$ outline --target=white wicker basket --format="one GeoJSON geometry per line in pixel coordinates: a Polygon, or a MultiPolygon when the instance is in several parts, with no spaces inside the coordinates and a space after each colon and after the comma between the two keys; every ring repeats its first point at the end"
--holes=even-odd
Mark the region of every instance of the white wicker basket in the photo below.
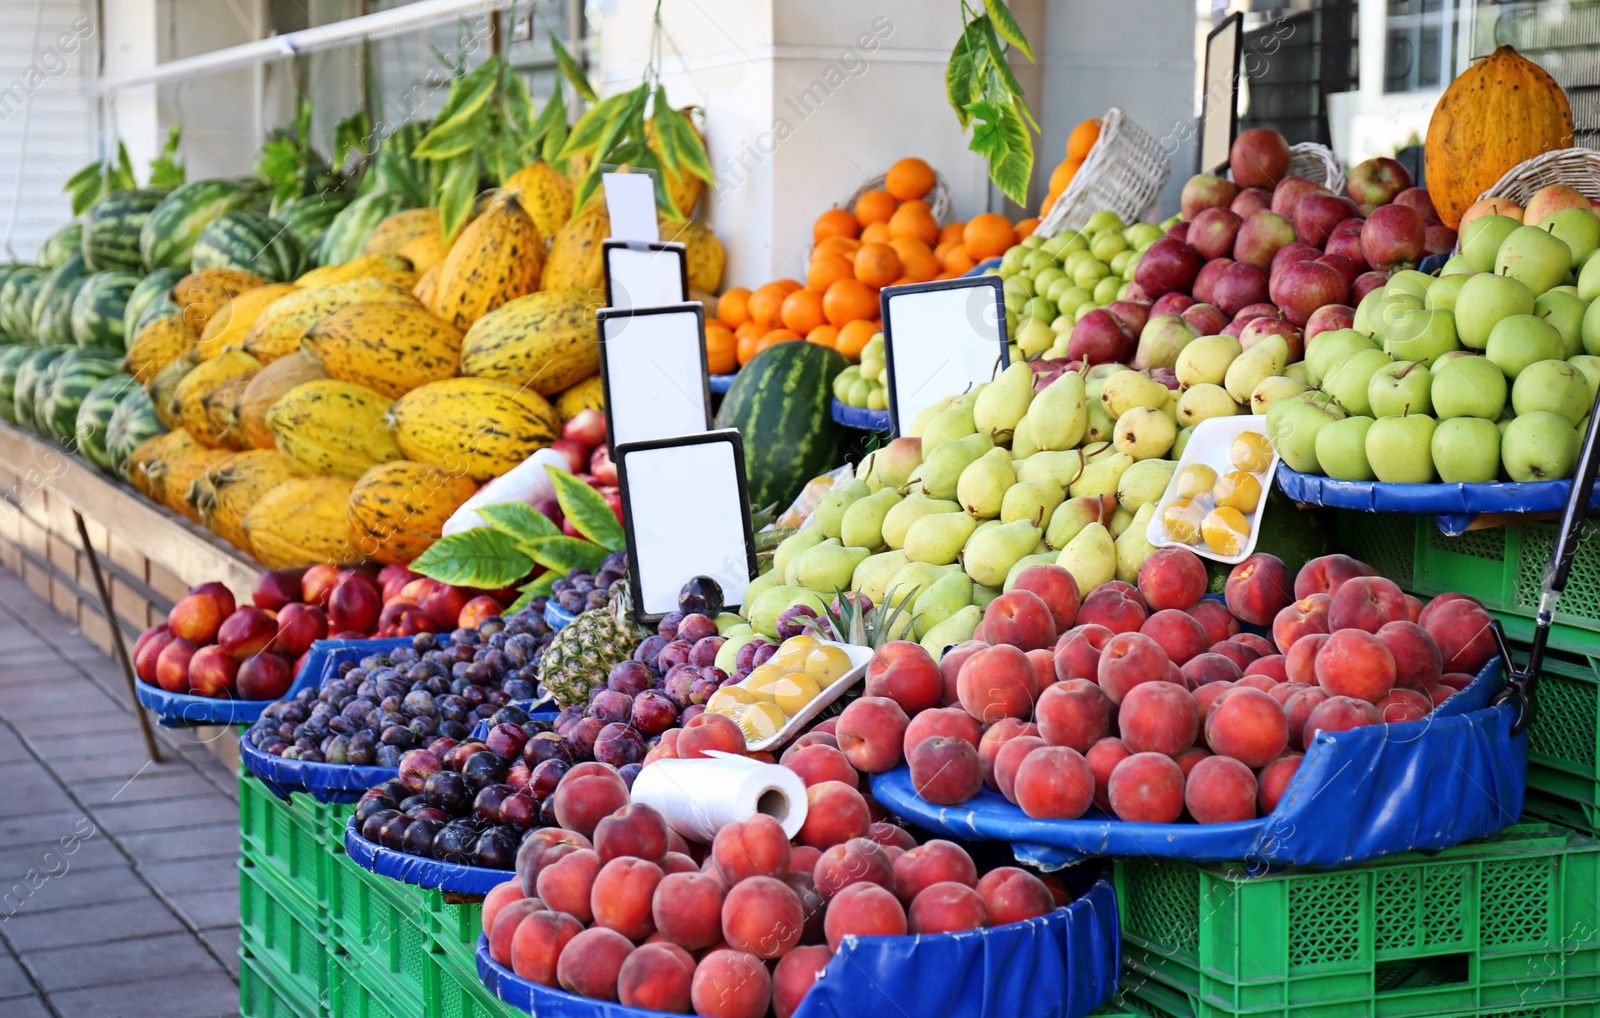
{"type": "Polygon", "coordinates": [[[1549,151],[1524,161],[1511,168],[1491,187],[1480,195],[1478,200],[1493,197],[1508,198],[1524,206],[1540,188],[1554,184],[1568,184],[1589,198],[1600,198],[1600,152],[1583,148],[1567,148],[1549,151]]]}
{"type": "MultiPolygon", "coordinates": [[[[922,198],[930,205],[930,211],[936,222],[943,223],[951,211],[950,189],[948,183],[942,175],[935,171],[935,183],[930,193],[922,198]]],[[[884,190],[886,182],[886,173],[875,176],[859,187],[840,207],[853,211],[858,200],[869,191],[884,190]]]]}
{"type": "Polygon", "coordinates": [[[1344,195],[1347,181],[1343,167],[1333,152],[1327,147],[1317,143],[1304,142],[1290,146],[1289,174],[1306,179],[1323,186],[1335,194],[1344,195]]]}
{"type": "Polygon", "coordinates": [[[1099,137],[1070,183],[1045,214],[1035,233],[1049,238],[1065,230],[1081,228],[1094,213],[1104,210],[1115,212],[1127,223],[1138,222],[1156,201],[1171,172],[1170,160],[1160,141],[1137,125],[1118,108],[1112,107],[1104,116],[1099,137]]]}

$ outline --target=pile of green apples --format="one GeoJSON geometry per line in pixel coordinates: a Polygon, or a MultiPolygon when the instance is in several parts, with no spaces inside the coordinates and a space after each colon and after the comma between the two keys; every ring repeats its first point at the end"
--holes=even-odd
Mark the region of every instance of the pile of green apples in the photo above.
{"type": "MultiPolygon", "coordinates": [[[[1307,345],[1304,364],[1309,390],[1281,402],[1268,413],[1269,437],[1290,469],[1344,480],[1419,483],[1531,482],[1571,477],[1600,382],[1600,260],[1600,217],[1573,191],[1571,204],[1527,224],[1503,215],[1481,215],[1464,225],[1458,251],[1435,278],[1416,271],[1397,271],[1383,287],[1367,294],[1356,310],[1352,328],[1318,333],[1307,345]]],[[[1539,194],[1528,205],[1530,215],[1541,210],[1539,194]]]]}
{"type": "Polygon", "coordinates": [[[887,410],[887,367],[882,333],[878,332],[863,346],[858,364],[848,366],[837,375],[833,384],[833,392],[836,399],[847,406],[875,410],[887,410]]]}

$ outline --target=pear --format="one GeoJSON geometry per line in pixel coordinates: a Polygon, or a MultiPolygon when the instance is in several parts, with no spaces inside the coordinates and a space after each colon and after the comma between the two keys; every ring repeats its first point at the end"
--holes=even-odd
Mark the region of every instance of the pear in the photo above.
{"type": "Polygon", "coordinates": [[[1033,442],[1039,449],[1056,451],[1074,449],[1082,441],[1088,425],[1087,398],[1083,374],[1069,370],[1062,374],[1037,395],[1030,406],[1028,418],[1033,442]]]}
{"type": "Polygon", "coordinates": [[[865,479],[869,487],[880,489],[886,487],[898,489],[904,486],[912,473],[919,467],[922,461],[922,439],[905,437],[895,439],[867,456],[863,461],[869,472],[865,479]]]}
{"type": "Polygon", "coordinates": [[[915,630],[919,638],[936,625],[960,610],[971,605],[973,581],[967,574],[955,570],[938,578],[916,596],[912,603],[915,630]]]}
{"type": "Polygon", "coordinates": [[[895,573],[888,583],[881,606],[886,609],[909,600],[908,609],[915,603],[915,598],[928,589],[941,577],[954,572],[961,572],[955,564],[939,566],[926,563],[910,562],[895,573]]]}
{"type": "Polygon", "coordinates": [[[1085,465],[1101,462],[1114,456],[1118,453],[1113,442],[1109,441],[1104,441],[1085,446],[1083,450],[1085,465]]]}
{"type": "Polygon", "coordinates": [[[1046,549],[1045,551],[1024,556],[1011,566],[1001,590],[1008,593],[1013,587],[1017,578],[1021,572],[1033,565],[1040,564],[1054,564],[1057,557],[1056,551],[1046,549]]]}
{"type": "Polygon", "coordinates": [[[1104,459],[1086,465],[1082,474],[1069,488],[1070,495],[1074,498],[1089,495],[1101,495],[1114,493],[1123,472],[1134,462],[1133,458],[1125,453],[1117,452],[1104,459]]]}
{"type": "Polygon", "coordinates": [[[1125,454],[1137,461],[1159,457],[1167,453],[1176,437],[1176,424],[1161,410],[1148,407],[1134,407],[1117,419],[1113,442],[1118,452],[1125,454]]]}
{"type": "Polygon", "coordinates": [[[1124,369],[1107,378],[1101,387],[1100,402],[1109,419],[1115,421],[1130,409],[1141,406],[1159,409],[1166,402],[1168,389],[1162,384],[1132,369],[1124,369]]]}
{"type": "Polygon", "coordinates": [[[959,511],[962,506],[953,500],[932,499],[919,491],[914,491],[888,510],[881,525],[881,535],[886,546],[891,549],[903,549],[906,532],[912,524],[923,516],[932,513],[959,511]]]}
{"type": "Polygon", "coordinates": [[[882,530],[884,520],[888,512],[903,499],[895,488],[884,487],[870,495],[856,501],[846,510],[841,523],[841,541],[846,546],[860,547],[874,551],[881,550],[884,546],[882,530]]]}
{"type": "Polygon", "coordinates": [[[1147,503],[1159,501],[1177,467],[1176,461],[1160,459],[1145,459],[1136,462],[1125,471],[1119,480],[1117,495],[1119,506],[1131,513],[1136,512],[1147,503]]]}
{"type": "Polygon", "coordinates": [[[1060,552],[1055,562],[1069,571],[1078,585],[1081,596],[1087,596],[1091,590],[1115,578],[1117,561],[1116,550],[1111,534],[1105,526],[1096,522],[1086,525],[1060,552]]]}
{"type": "Polygon", "coordinates": [[[1312,384],[1309,379],[1306,365],[1304,361],[1288,364],[1284,371],[1284,376],[1289,378],[1304,385],[1310,386],[1312,384]]]}
{"type": "Polygon", "coordinates": [[[786,574],[788,564],[802,552],[810,549],[825,539],[819,526],[812,525],[804,527],[783,540],[774,551],[772,559],[772,572],[781,580],[786,574]]]}
{"type": "Polygon", "coordinates": [[[921,410],[907,430],[908,436],[921,438],[928,423],[936,416],[944,411],[959,397],[955,396],[946,396],[921,410]]]}
{"type": "Polygon", "coordinates": [[[993,448],[993,442],[987,432],[980,432],[949,442],[935,450],[925,458],[917,473],[924,494],[935,499],[954,499],[961,473],[973,462],[993,448]]]}
{"type": "Polygon", "coordinates": [[[1060,504],[1051,515],[1044,537],[1048,547],[1055,550],[1061,550],[1085,527],[1091,523],[1103,523],[1108,519],[1102,498],[1097,496],[1073,498],[1060,504]]]}
{"type": "Polygon", "coordinates": [[[794,585],[778,585],[768,589],[753,601],[745,599],[751,626],[760,634],[770,639],[777,639],[776,625],[778,617],[789,608],[797,604],[808,604],[821,617],[828,605],[828,600],[815,592],[794,585]]]}
{"type": "Polygon", "coordinates": [[[1004,524],[1026,519],[1042,527],[1047,523],[1055,509],[1066,498],[1066,486],[1043,481],[1017,482],[1007,490],[1001,506],[1000,519],[1004,524]]]}
{"type": "Polygon", "coordinates": [[[1248,403],[1254,389],[1264,378],[1281,374],[1289,361],[1289,349],[1286,337],[1274,335],[1265,338],[1243,352],[1230,365],[1226,373],[1224,387],[1237,404],[1248,403]]]}
{"type": "Polygon", "coordinates": [[[869,556],[858,564],[852,578],[851,590],[870,599],[874,605],[881,605],[890,581],[899,570],[909,563],[903,551],[895,550],[869,556]]]}
{"type": "Polygon", "coordinates": [[[1094,442],[1109,441],[1113,433],[1114,421],[1107,413],[1100,401],[1096,399],[1091,401],[1087,405],[1087,425],[1084,438],[1084,442],[1094,442]]]}
{"type": "Polygon", "coordinates": [[[1016,480],[1010,452],[1006,449],[997,447],[986,453],[963,471],[958,481],[957,500],[970,514],[981,519],[989,519],[999,516],[1005,492],[1016,480]]]}
{"type": "Polygon", "coordinates": [[[902,611],[895,616],[893,620],[885,623],[880,623],[881,638],[887,641],[915,641],[914,616],[910,611],[902,611]]]}
{"type": "Polygon", "coordinates": [[[1177,418],[1177,407],[1180,396],[1180,392],[1175,389],[1169,389],[1168,396],[1166,403],[1162,406],[1161,410],[1176,426],[1177,418]]]}
{"type": "Polygon", "coordinates": [[[1277,375],[1262,379],[1252,392],[1249,403],[1252,414],[1263,415],[1267,413],[1272,403],[1281,398],[1306,391],[1309,387],[1301,382],[1283,375],[1277,375]]]}
{"type": "Polygon", "coordinates": [[[807,553],[820,547],[842,547],[842,542],[837,538],[827,538],[794,555],[787,560],[782,577],[783,584],[789,586],[800,586],[798,578],[798,565],[801,558],[807,553]]]}
{"type": "Polygon", "coordinates": [[[742,609],[748,614],[749,607],[754,604],[759,597],[773,587],[782,585],[782,576],[774,569],[770,569],[748,583],[745,591],[742,609]]]}
{"type": "Polygon", "coordinates": [[[821,593],[835,593],[849,589],[856,567],[872,553],[866,547],[843,547],[831,541],[825,541],[815,547],[800,554],[794,559],[794,573],[797,585],[821,593]]]}
{"type": "Polygon", "coordinates": [[[962,548],[977,526],[977,519],[964,511],[931,514],[924,516],[911,525],[906,535],[904,549],[910,562],[942,565],[956,562],[962,548]]]}
{"type": "Polygon", "coordinates": [[[1195,426],[1189,425],[1180,428],[1169,455],[1175,460],[1181,460],[1183,456],[1190,438],[1195,430],[1195,426]]]}
{"type": "Polygon", "coordinates": [[[842,519],[845,512],[856,500],[871,494],[865,482],[853,479],[844,485],[827,493],[818,503],[814,515],[824,537],[829,538],[837,538],[841,536],[842,519]]]}
{"type": "Polygon", "coordinates": [[[921,437],[922,447],[925,456],[944,444],[975,433],[977,429],[974,423],[971,403],[957,402],[930,420],[924,428],[921,437]]]}
{"type": "Polygon", "coordinates": [[[921,638],[920,643],[937,662],[947,649],[970,640],[983,617],[983,609],[974,605],[969,605],[929,629],[921,638]]]}
{"type": "Polygon", "coordinates": [[[1116,579],[1129,583],[1135,583],[1145,561],[1156,549],[1149,541],[1147,535],[1148,526],[1156,511],[1156,503],[1152,501],[1141,506],[1121,534],[1115,539],[1116,579]]]}
{"type": "Polygon", "coordinates": [[[973,589],[973,604],[981,610],[986,609],[991,602],[1003,592],[998,588],[974,584],[973,589]]]}
{"type": "Polygon", "coordinates": [[[1014,467],[1018,483],[1042,482],[1056,485],[1064,489],[1078,477],[1083,467],[1083,456],[1081,450],[1040,451],[1024,459],[1014,460],[1014,467]]]}
{"type": "Polygon", "coordinates": [[[1025,415],[1018,423],[1012,434],[1010,445],[1013,458],[1024,458],[1039,450],[1034,438],[1032,428],[1032,422],[1037,419],[1029,415],[1025,415]]]}
{"type": "Polygon", "coordinates": [[[1239,339],[1230,336],[1218,335],[1197,338],[1184,347],[1177,357],[1175,371],[1181,386],[1185,389],[1195,385],[1206,383],[1219,385],[1223,383],[1229,366],[1243,351],[1239,339]]]}
{"type": "Polygon", "coordinates": [[[1134,514],[1130,512],[1119,504],[1117,504],[1110,522],[1107,526],[1113,540],[1119,538],[1132,521],[1134,514]]]}
{"type": "Polygon", "coordinates": [[[1200,383],[1181,393],[1178,406],[1178,424],[1187,427],[1195,426],[1213,417],[1230,416],[1240,412],[1240,408],[1226,388],[1212,383],[1200,383]]]}
{"type": "Polygon", "coordinates": [[[973,418],[978,432],[986,434],[994,441],[1007,440],[1028,409],[1034,394],[1033,384],[1034,374],[1031,367],[1026,361],[1018,360],[1005,369],[995,380],[980,390],[973,408],[973,418]]]}
{"type": "Polygon", "coordinates": [[[1033,552],[1041,533],[1040,528],[1029,520],[1001,524],[973,535],[968,541],[961,554],[962,567],[974,581],[989,586],[1001,586],[1012,565],[1021,558],[1033,552]]]}

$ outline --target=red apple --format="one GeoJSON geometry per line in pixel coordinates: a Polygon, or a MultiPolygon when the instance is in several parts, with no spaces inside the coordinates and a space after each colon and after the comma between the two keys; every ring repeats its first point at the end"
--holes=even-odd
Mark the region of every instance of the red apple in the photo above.
{"type": "Polygon", "coordinates": [[[1226,315],[1217,307],[1209,303],[1198,303],[1185,310],[1181,317],[1201,336],[1217,335],[1226,325],[1228,320],[1226,315]]]}
{"type": "Polygon", "coordinates": [[[1204,264],[1197,275],[1191,290],[1193,297],[1198,301],[1205,303],[1215,303],[1215,285],[1229,267],[1235,264],[1230,257],[1212,259],[1204,264]]]}
{"type": "Polygon", "coordinates": [[[278,654],[269,652],[250,656],[240,663],[236,678],[236,684],[240,698],[246,700],[275,700],[285,695],[292,684],[294,676],[293,666],[289,660],[278,654]]]}
{"type": "Polygon", "coordinates": [[[1201,211],[1192,221],[1186,240],[1201,257],[1209,260],[1231,255],[1243,218],[1226,208],[1214,207],[1201,211]]]}
{"type": "Polygon", "coordinates": [[[1389,269],[1414,267],[1423,255],[1425,237],[1425,225],[1416,210],[1403,205],[1385,205],[1375,210],[1367,219],[1362,231],[1361,244],[1364,257],[1368,264],[1381,269],[1389,269]]]}
{"type": "Polygon", "coordinates": [[[1106,309],[1094,309],[1077,321],[1070,335],[1068,346],[1068,358],[1092,364],[1109,363],[1125,363],[1135,352],[1138,338],[1123,321],[1106,309]]]}
{"type": "Polygon", "coordinates": [[[1301,199],[1292,221],[1297,235],[1303,241],[1319,246],[1324,245],[1338,224],[1356,212],[1355,207],[1348,199],[1331,194],[1318,192],[1305,195],[1301,199]]]}
{"type": "Polygon", "coordinates": [[[216,698],[225,698],[232,692],[239,665],[237,661],[218,646],[201,647],[189,661],[188,676],[191,694],[216,698]]]}
{"type": "MultiPolygon", "coordinates": [[[[189,665],[200,647],[191,641],[177,636],[169,640],[159,653],[155,669],[156,681],[165,691],[173,693],[187,693],[189,689],[189,665]]],[[[160,640],[153,640],[150,646],[154,646],[160,640]]]]}
{"type": "Polygon", "coordinates": [[[1241,190],[1230,205],[1230,209],[1242,218],[1247,218],[1255,211],[1270,210],[1272,196],[1270,191],[1265,189],[1252,187],[1241,190]]]}
{"type": "Polygon", "coordinates": [[[1307,343],[1321,332],[1349,328],[1353,328],[1353,309],[1347,305],[1338,304],[1321,307],[1309,317],[1304,329],[1304,338],[1307,343]]]}
{"type": "Polygon", "coordinates": [[[237,610],[224,621],[217,634],[218,646],[237,660],[242,660],[268,648],[277,635],[277,624],[275,619],[262,609],[248,606],[237,610]]]}
{"type": "Polygon", "coordinates": [[[1278,250],[1296,239],[1293,227],[1287,219],[1269,211],[1258,211],[1245,219],[1237,236],[1233,254],[1235,260],[1256,264],[1264,269],[1270,265],[1273,256],[1278,250]]]}
{"type": "Polygon", "coordinates": [[[1412,208],[1419,213],[1425,221],[1438,222],[1438,215],[1429,193],[1425,187],[1408,187],[1394,197],[1393,203],[1407,206],[1412,208]]]}
{"type": "Polygon", "coordinates": [[[564,438],[578,441],[591,448],[604,444],[607,438],[605,417],[603,413],[592,408],[584,408],[564,423],[562,433],[564,438]]]}
{"type": "Polygon", "coordinates": [[[1245,307],[1265,301],[1269,294],[1269,277],[1265,268],[1250,261],[1236,261],[1226,269],[1212,287],[1212,303],[1219,307],[1225,315],[1235,319],[1245,307]]]}
{"type": "Polygon", "coordinates": [[[1389,273],[1385,271],[1367,271],[1358,276],[1351,288],[1351,300],[1353,304],[1359,305],[1360,301],[1372,290],[1386,286],[1389,273]]]}
{"type": "Polygon", "coordinates": [[[1314,182],[1297,176],[1287,176],[1274,188],[1270,209],[1275,213],[1292,222],[1297,214],[1300,203],[1305,197],[1318,192],[1326,193],[1326,189],[1314,182]]]}
{"type": "Polygon", "coordinates": [[[1157,241],[1146,250],[1135,271],[1135,281],[1149,297],[1156,298],[1170,291],[1188,292],[1200,268],[1200,263],[1193,248],[1183,241],[1169,236],[1157,241]]]}
{"type": "Polygon", "coordinates": [[[1271,189],[1288,174],[1290,155],[1289,145],[1282,135],[1264,128],[1254,128],[1239,132],[1230,149],[1230,171],[1233,182],[1241,188],[1259,187],[1271,189]]]}
{"type": "Polygon", "coordinates": [[[348,574],[333,590],[328,601],[328,625],[334,631],[351,630],[368,634],[376,628],[382,607],[381,595],[371,580],[360,574],[348,574]]]}
{"type": "Polygon", "coordinates": [[[1353,284],[1362,271],[1362,267],[1347,257],[1341,254],[1334,253],[1324,255],[1314,261],[1334,268],[1344,279],[1347,287],[1353,284]]]}
{"type": "Polygon", "coordinates": [[[1458,240],[1458,234],[1456,230],[1437,222],[1430,222],[1425,225],[1424,252],[1425,256],[1448,253],[1454,249],[1458,240]]]}
{"type": "Polygon", "coordinates": [[[1271,297],[1284,312],[1289,322],[1304,326],[1313,313],[1324,306],[1345,303],[1349,297],[1347,281],[1333,268],[1315,261],[1290,263],[1282,271],[1271,291],[1271,297]]]}
{"type": "Polygon", "coordinates": [[[1195,174],[1184,184],[1180,198],[1181,213],[1184,220],[1194,221],[1202,211],[1213,208],[1226,208],[1237,196],[1238,188],[1233,182],[1210,174],[1195,174]]]}
{"type": "Polygon", "coordinates": [[[272,647],[273,651],[289,657],[297,657],[306,652],[314,641],[326,638],[328,631],[327,616],[321,609],[307,604],[293,604],[286,606],[278,615],[278,635],[272,647]]]}
{"type": "Polygon", "coordinates": [[[284,605],[302,600],[302,579],[306,569],[302,568],[268,570],[261,574],[252,593],[252,601],[256,607],[275,611],[281,609],[284,605]]]}
{"type": "Polygon", "coordinates": [[[1347,193],[1352,200],[1359,205],[1381,206],[1394,201],[1398,195],[1412,186],[1412,178],[1406,168],[1394,159],[1383,157],[1375,157],[1363,161],[1351,169],[1347,185],[1347,193]]]}
{"type": "MultiPolygon", "coordinates": [[[[1180,314],[1189,307],[1196,303],[1192,297],[1185,293],[1178,291],[1172,291],[1162,296],[1149,306],[1146,322],[1150,318],[1163,314],[1180,314]]],[[[1137,331],[1142,331],[1143,327],[1142,323],[1137,331]]]]}

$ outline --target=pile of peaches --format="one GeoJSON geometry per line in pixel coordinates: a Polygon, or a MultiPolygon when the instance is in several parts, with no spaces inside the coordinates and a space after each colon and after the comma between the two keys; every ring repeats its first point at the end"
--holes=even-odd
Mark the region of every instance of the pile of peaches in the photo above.
{"type": "Polygon", "coordinates": [[[1259,552],[1233,568],[1223,602],[1204,598],[1208,573],[1189,549],[1168,546],[1147,558],[1134,585],[1113,581],[1080,600],[1076,581],[1060,566],[1037,565],[1021,573],[1012,590],[991,602],[974,640],[950,649],[937,664],[918,644],[899,642],[882,646],[868,667],[864,694],[840,714],[835,736],[848,763],[871,774],[908,764],[917,793],[931,804],[954,805],[973,799],[986,784],[1033,818],[1076,819],[1095,807],[1124,821],[1217,823],[1248,820],[1273,812],[1316,734],[1420,719],[1468,684],[1494,653],[1489,614],[1465,595],[1444,595],[1425,605],[1353,558],[1335,554],[1311,560],[1293,577],[1279,558],[1259,552]],[[1241,622],[1269,630],[1272,638],[1241,631],[1241,622]]]}

